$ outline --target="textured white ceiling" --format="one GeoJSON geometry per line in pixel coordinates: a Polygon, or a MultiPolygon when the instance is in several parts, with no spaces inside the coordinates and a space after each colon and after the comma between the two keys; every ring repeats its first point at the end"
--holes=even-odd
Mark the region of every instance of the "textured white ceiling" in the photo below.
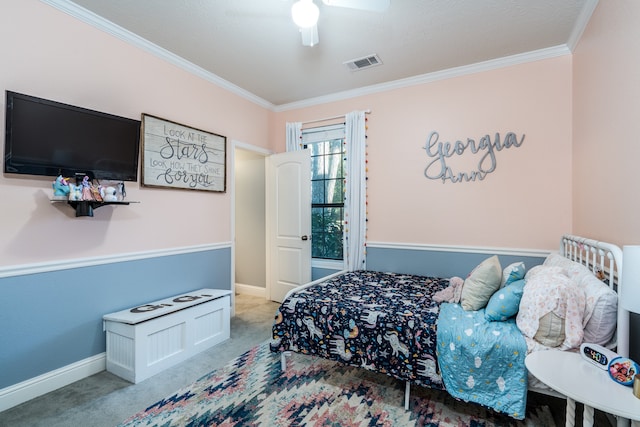
{"type": "Polygon", "coordinates": [[[314,0],[320,9],[319,44],[313,47],[303,47],[298,30],[289,15],[294,0],[108,0],[47,0],[57,6],[67,4],[97,14],[90,19],[102,20],[104,25],[127,30],[276,107],[345,92],[513,56],[546,50],[569,51],[597,4],[597,0],[392,0],[388,11],[380,13],[324,6],[320,0],[314,0]],[[348,70],[343,62],[375,53],[384,61],[382,66],[353,72],[348,70]]]}

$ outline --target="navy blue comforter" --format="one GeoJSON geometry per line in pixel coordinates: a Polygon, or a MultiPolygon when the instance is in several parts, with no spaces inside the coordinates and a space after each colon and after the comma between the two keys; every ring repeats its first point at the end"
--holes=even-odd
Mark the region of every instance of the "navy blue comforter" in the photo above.
{"type": "Polygon", "coordinates": [[[436,323],[440,307],[432,298],[435,293],[449,286],[449,279],[366,271],[358,271],[345,274],[294,293],[282,303],[276,314],[272,332],[271,350],[275,352],[290,351],[318,356],[390,375],[396,378],[432,388],[443,389],[442,379],[437,371],[436,356],[436,323]]]}

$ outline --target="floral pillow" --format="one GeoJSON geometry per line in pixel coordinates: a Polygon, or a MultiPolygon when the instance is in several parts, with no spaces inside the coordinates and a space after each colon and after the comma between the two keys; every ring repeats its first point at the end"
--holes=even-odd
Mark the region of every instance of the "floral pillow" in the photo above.
{"type": "Polygon", "coordinates": [[[562,350],[577,348],[583,342],[583,318],[586,302],[584,291],[567,276],[563,268],[541,266],[540,270],[533,267],[527,275],[527,279],[516,320],[516,324],[525,336],[551,347],[558,347],[562,350]]]}
{"type": "Polygon", "coordinates": [[[501,288],[502,288],[511,283],[524,278],[525,276],[525,264],[522,262],[516,262],[509,265],[503,270],[501,282],[501,288]]]}

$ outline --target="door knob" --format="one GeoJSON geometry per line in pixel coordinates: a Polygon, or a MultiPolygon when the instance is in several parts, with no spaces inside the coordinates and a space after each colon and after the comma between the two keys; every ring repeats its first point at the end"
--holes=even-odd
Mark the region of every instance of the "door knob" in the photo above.
{"type": "Polygon", "coordinates": [[[310,240],[310,236],[304,235],[301,238],[301,240],[305,241],[310,240]]]}

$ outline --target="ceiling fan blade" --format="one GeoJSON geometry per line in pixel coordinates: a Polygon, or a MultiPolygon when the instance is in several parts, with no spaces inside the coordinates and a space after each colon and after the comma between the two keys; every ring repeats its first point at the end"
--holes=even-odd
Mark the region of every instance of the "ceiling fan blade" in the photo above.
{"type": "Polygon", "coordinates": [[[325,5],[332,6],[349,8],[361,10],[370,11],[383,12],[388,8],[390,4],[390,0],[322,0],[325,5]]]}

